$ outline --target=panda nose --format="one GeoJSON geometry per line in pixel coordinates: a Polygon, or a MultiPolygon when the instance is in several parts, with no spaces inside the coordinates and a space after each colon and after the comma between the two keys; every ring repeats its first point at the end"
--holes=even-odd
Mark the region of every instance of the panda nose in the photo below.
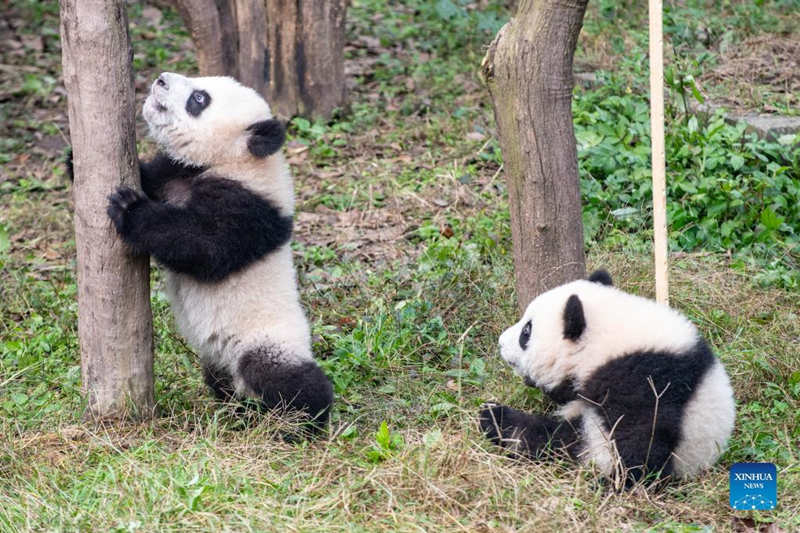
{"type": "Polygon", "coordinates": [[[156,83],[159,86],[165,89],[169,89],[165,78],[163,74],[157,78],[156,83]]]}

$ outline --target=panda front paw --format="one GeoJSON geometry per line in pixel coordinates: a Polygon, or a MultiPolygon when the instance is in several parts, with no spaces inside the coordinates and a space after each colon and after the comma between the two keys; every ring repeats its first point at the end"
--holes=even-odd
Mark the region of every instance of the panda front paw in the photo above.
{"type": "Polygon", "coordinates": [[[130,230],[130,226],[129,221],[131,214],[135,208],[143,203],[148,201],[147,197],[143,194],[134,190],[129,187],[120,186],[117,191],[109,196],[109,204],[107,210],[107,214],[111,219],[120,235],[127,237],[130,230]]]}
{"type": "Polygon", "coordinates": [[[70,182],[74,182],[74,172],[73,155],[73,151],[71,146],[69,146],[66,153],[65,157],[65,161],[66,173],[68,178],[70,182]]]}
{"type": "Polygon", "coordinates": [[[502,445],[502,441],[504,437],[503,432],[503,422],[506,417],[506,413],[509,408],[505,406],[492,402],[485,402],[482,406],[479,416],[480,429],[491,442],[496,445],[502,445]]]}

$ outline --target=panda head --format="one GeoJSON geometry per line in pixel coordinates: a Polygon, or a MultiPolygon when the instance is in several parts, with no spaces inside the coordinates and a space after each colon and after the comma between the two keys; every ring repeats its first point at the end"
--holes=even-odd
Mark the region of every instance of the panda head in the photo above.
{"type": "Polygon", "coordinates": [[[242,85],[230,77],[200,77],[190,78],[174,73],[164,72],[153,82],[150,93],[143,106],[143,115],[148,124],[151,136],[172,158],[190,165],[211,167],[226,164],[244,163],[265,158],[277,152],[285,141],[285,128],[281,122],[273,118],[269,106],[256,91],[242,85]]]}
{"type": "Polygon", "coordinates": [[[667,306],[648,299],[630,294],[613,287],[610,275],[602,270],[594,273],[586,280],[579,280],[567,283],[539,295],[529,304],[521,319],[502,333],[499,340],[501,355],[529,385],[538,387],[551,394],[562,392],[565,385],[581,385],[593,371],[612,359],[643,350],[655,350],[677,354],[684,353],[695,345],[699,334],[693,324],[684,316],[667,306]]]}
{"type": "Polygon", "coordinates": [[[503,332],[499,339],[501,357],[525,380],[528,385],[541,387],[548,392],[575,378],[576,367],[586,362],[581,353],[586,347],[588,339],[593,333],[593,324],[587,324],[586,303],[593,311],[597,306],[597,302],[614,293],[624,294],[612,287],[611,277],[604,271],[596,271],[589,279],[570,282],[543,293],[530,302],[521,319],[503,332]]]}

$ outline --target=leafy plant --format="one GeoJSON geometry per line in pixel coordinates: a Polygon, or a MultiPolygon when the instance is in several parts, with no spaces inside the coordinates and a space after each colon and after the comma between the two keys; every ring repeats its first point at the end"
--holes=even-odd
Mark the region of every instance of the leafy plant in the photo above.
{"type": "Polygon", "coordinates": [[[341,132],[349,130],[349,124],[345,122],[341,122],[336,124],[330,128],[320,121],[312,122],[305,118],[299,117],[295,117],[291,122],[292,129],[298,140],[310,147],[310,152],[317,163],[324,164],[325,160],[330,159],[338,155],[337,147],[345,146],[346,142],[341,132]]]}
{"type": "Polygon", "coordinates": [[[390,431],[387,422],[383,419],[375,435],[375,441],[366,453],[367,459],[371,462],[375,463],[382,462],[392,457],[393,454],[404,446],[405,442],[402,435],[390,431]]]}
{"type": "MultiPolygon", "coordinates": [[[[777,142],[762,140],[747,132],[744,125],[729,125],[719,113],[706,121],[697,116],[669,121],[666,130],[668,217],[671,247],[688,251],[699,249],[730,251],[738,258],[755,259],[769,272],[781,271],[778,277],[761,278],[792,288],[800,287],[800,275],[796,272],[800,257],[800,148],[792,138],[777,142]]],[[[636,95],[620,96],[621,80],[609,74],[605,86],[595,91],[577,93],[574,108],[587,243],[616,239],[621,235],[640,234],[641,227],[651,227],[651,201],[649,111],[646,100],[636,95]]],[[[681,81],[679,91],[688,87],[681,81]]]]}
{"type": "Polygon", "coordinates": [[[195,473],[191,479],[183,483],[177,484],[176,489],[177,493],[189,511],[195,511],[199,510],[201,502],[201,497],[209,488],[206,484],[202,482],[199,473],[195,473]]]}

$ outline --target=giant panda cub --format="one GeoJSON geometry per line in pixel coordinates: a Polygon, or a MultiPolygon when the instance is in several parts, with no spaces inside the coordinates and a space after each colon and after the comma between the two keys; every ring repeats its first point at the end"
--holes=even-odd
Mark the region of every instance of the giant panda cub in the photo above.
{"type": "Polygon", "coordinates": [[[294,207],[293,184],[289,169],[280,150],[285,138],[284,126],[272,117],[268,104],[253,90],[228,77],[188,77],[165,72],[156,79],[142,109],[151,135],[162,150],[152,161],[140,163],[142,193],[121,186],[111,197],[107,211],[119,234],[135,252],[150,254],[164,267],[166,290],[179,331],[199,353],[206,382],[219,399],[257,399],[265,409],[286,409],[298,414],[317,430],[326,424],[333,398],[331,383],[312,357],[309,323],[301,306],[290,245],[294,207]]]}
{"type": "Polygon", "coordinates": [[[584,464],[594,464],[602,473],[621,485],[629,486],[646,475],[682,478],[691,476],[712,465],[724,449],[733,429],[735,414],[733,393],[725,370],[690,320],[665,305],[615,289],[607,272],[597,270],[589,279],[570,282],[539,295],[530,303],[520,321],[503,332],[499,340],[501,355],[528,384],[539,388],[561,407],[557,417],[526,413],[503,405],[487,404],[480,414],[480,428],[492,442],[509,449],[513,454],[539,458],[552,450],[561,450],[584,464]]]}

